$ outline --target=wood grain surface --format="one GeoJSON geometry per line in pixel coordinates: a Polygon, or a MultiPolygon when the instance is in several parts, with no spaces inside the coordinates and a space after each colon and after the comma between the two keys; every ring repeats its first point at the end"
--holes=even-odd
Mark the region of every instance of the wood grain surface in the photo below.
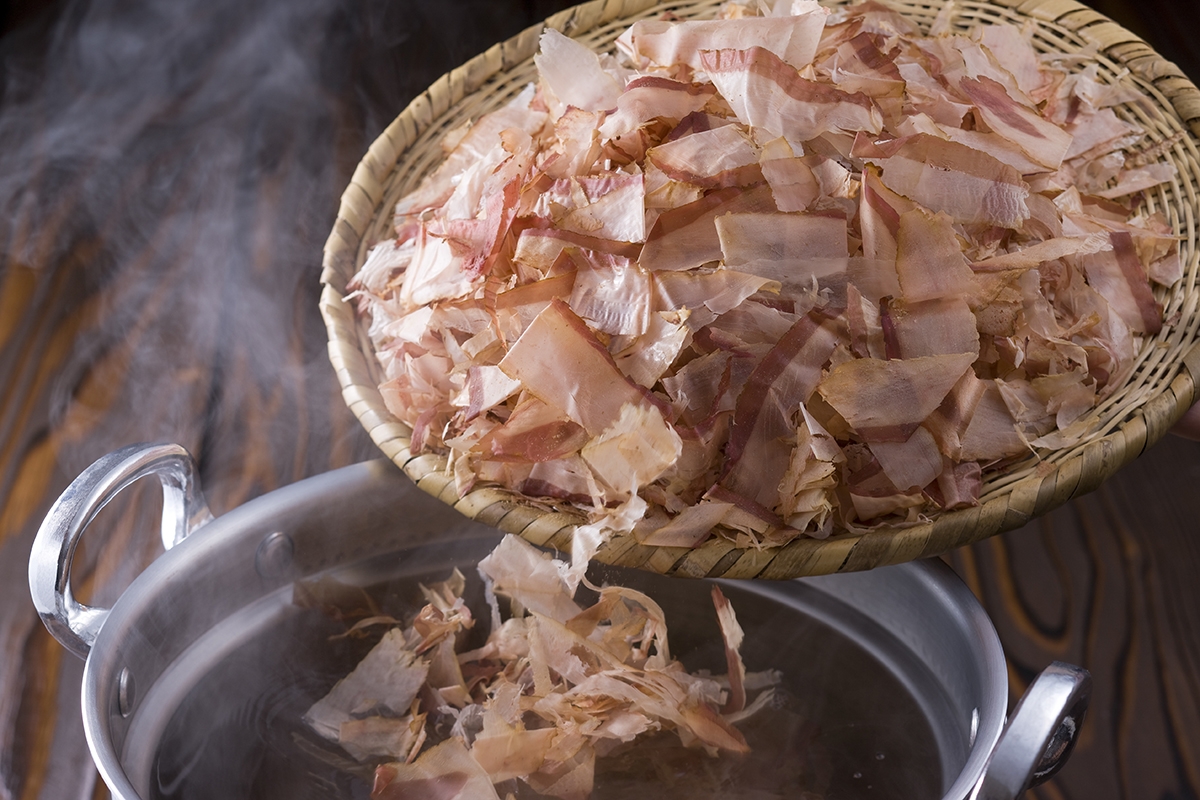
{"type": "MultiPolygon", "coordinates": [[[[552,0],[124,0],[0,5],[0,255],[0,782],[0,800],[73,800],[107,795],[88,754],[78,707],[82,664],[48,636],[27,599],[28,552],[41,518],[70,480],[97,457],[134,441],[175,440],[196,454],[209,504],[217,515],[276,487],[378,454],[343,403],[325,353],[325,334],[317,309],[320,251],[342,190],[362,152],[406,102],[444,71],[570,3],[552,0]]],[[[1090,716],[1072,761],[1058,777],[1029,794],[1038,798],[1197,798],[1200,793],[1200,548],[1194,529],[1200,510],[1200,444],[1171,437],[1089,495],[1023,529],[954,553],[949,559],[990,611],[1009,657],[1012,698],[1052,659],[1091,668],[1097,685],[1090,716]]],[[[157,553],[155,492],[136,490],[105,509],[75,559],[77,594],[108,605],[157,553]]],[[[1092,5],[1142,35],[1194,77],[1200,60],[1188,28],[1198,9],[1193,2],[1097,0],[1092,5]]]]}

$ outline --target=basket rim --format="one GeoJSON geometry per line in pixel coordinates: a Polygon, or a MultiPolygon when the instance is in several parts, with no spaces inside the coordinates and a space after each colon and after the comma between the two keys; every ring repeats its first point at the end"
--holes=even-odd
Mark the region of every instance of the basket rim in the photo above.
{"type": "MultiPolygon", "coordinates": [[[[535,544],[570,551],[572,529],[587,521],[582,513],[548,502],[538,502],[499,487],[476,488],[459,498],[444,457],[428,454],[413,456],[409,450],[410,429],[387,413],[378,389],[378,362],[346,293],[346,285],[361,263],[368,229],[385,206],[388,181],[405,153],[463,100],[532,59],[544,26],[575,37],[655,9],[718,5],[721,0],[594,0],[565,10],[496,45],[438,79],[406,107],[368,149],[341,198],[336,220],[324,249],[320,307],[329,338],[329,356],[342,388],[345,402],[380,449],[424,490],[470,517],[518,535],[535,544]]],[[[776,579],[859,570],[937,555],[1020,526],[1093,489],[1164,436],[1200,395],[1200,335],[1196,330],[1196,298],[1190,295],[1187,310],[1193,323],[1174,359],[1158,363],[1164,374],[1153,395],[1117,419],[1109,433],[1063,451],[1031,474],[1006,483],[973,507],[938,513],[915,525],[882,527],[864,532],[838,531],[826,540],[801,536],[778,548],[742,549],[724,537],[711,537],[695,549],[640,545],[631,534],[613,536],[595,556],[597,561],[681,576],[776,579]]],[[[1200,90],[1173,64],[1160,57],[1146,42],[1101,14],[1073,0],[957,0],[958,7],[994,9],[1054,30],[1071,33],[1154,90],[1194,140],[1200,139],[1200,90]]],[[[925,0],[918,6],[929,11],[956,0],[925,0]]],[[[897,0],[886,0],[884,4],[901,10],[911,4],[897,0]]],[[[846,5],[846,0],[822,0],[825,5],[846,5]]]]}

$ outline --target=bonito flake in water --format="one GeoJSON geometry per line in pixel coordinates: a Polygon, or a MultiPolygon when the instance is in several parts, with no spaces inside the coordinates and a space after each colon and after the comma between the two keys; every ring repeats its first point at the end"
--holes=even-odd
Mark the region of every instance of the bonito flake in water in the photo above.
{"type": "Polygon", "coordinates": [[[1118,107],[1146,101],[1130,82],[1106,83],[1076,59],[1036,53],[1028,30],[1002,23],[954,33],[944,13],[927,34],[886,6],[870,2],[831,11],[810,0],[748,0],[724,5],[715,20],[647,19],[625,31],[611,54],[597,54],[554,30],[543,33],[538,83],[447,141],[447,161],[396,207],[396,238],[377,244],[352,285],[387,379],[380,388],[389,410],[413,429],[412,451],[445,454],[461,493],[486,484],[574,506],[590,514],[581,560],[612,532],[632,532],[642,543],[691,547],[720,534],[745,547],[775,547],[797,536],[917,522],[933,511],[977,504],[984,475],[1031,452],[1073,446],[1095,427],[1095,407],[1130,377],[1141,343],[1165,325],[1153,286],[1172,286],[1183,275],[1178,240],[1161,214],[1147,212],[1140,193],[1174,177],[1175,168],[1118,107]]]}
{"type": "Polygon", "coordinates": [[[461,653],[461,634],[476,624],[462,598],[465,582],[457,570],[449,580],[423,589],[428,602],[408,624],[391,628],[355,669],[309,710],[304,719],[313,730],[362,761],[377,762],[373,799],[429,797],[470,800],[499,799],[495,785],[528,787],[535,795],[583,800],[592,794],[598,759],[620,759],[638,741],[673,736],[677,751],[689,748],[709,758],[748,753],[747,741],[736,726],[770,705],[780,676],[775,672],[747,673],[739,652],[743,633],[729,602],[714,585],[713,600],[726,651],[727,677],[691,674],[671,655],[664,612],[651,597],[617,585],[598,588],[598,600],[586,609],[576,604],[569,567],[510,534],[477,566],[487,588],[493,626],[483,647],[461,653]],[[437,741],[433,716],[454,719],[449,735],[437,741]],[[503,621],[497,597],[506,598],[511,612],[503,621]]]}

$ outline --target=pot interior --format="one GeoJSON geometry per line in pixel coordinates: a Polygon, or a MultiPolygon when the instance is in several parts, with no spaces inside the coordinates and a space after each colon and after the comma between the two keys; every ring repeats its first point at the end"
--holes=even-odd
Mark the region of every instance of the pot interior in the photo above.
{"type": "MultiPolygon", "coordinates": [[[[384,630],[363,638],[342,636],[349,624],[333,617],[372,602],[374,611],[400,619],[424,605],[418,584],[445,580],[456,565],[465,574],[481,641],[488,631],[481,582],[473,565],[499,541],[495,530],[468,520],[417,489],[390,464],[374,462],[327,473],[261,497],[217,519],[157,560],[113,606],[88,660],[84,678],[84,723],[100,772],[118,800],[368,798],[373,770],[311,732],[301,719],[310,706],[353,669],[384,630]]],[[[754,752],[740,761],[717,763],[694,751],[681,752],[672,732],[598,765],[596,800],[652,791],[657,798],[931,798],[968,796],[1002,727],[1006,696],[1002,653],[989,621],[961,582],[941,563],[917,562],[859,573],[783,582],[720,582],[746,633],[742,654],[749,671],[780,670],[786,691],[776,709],[741,726],[754,752]]],[[[664,607],[673,655],[691,670],[727,671],[708,582],[598,565],[589,575],[594,584],[618,583],[643,591],[664,607]]]]}
{"type": "MultiPolygon", "coordinates": [[[[468,577],[468,595],[481,622],[475,631],[484,636],[487,618],[480,581],[471,566],[496,541],[490,537],[475,541],[470,549],[427,546],[336,569],[278,591],[213,628],[168,668],[142,704],[143,720],[135,720],[126,743],[126,769],[146,800],[195,800],[215,798],[368,798],[374,765],[359,765],[337,746],[313,734],[300,717],[357,664],[383,632],[358,638],[341,636],[348,626],[327,612],[333,605],[346,614],[369,603],[380,613],[402,619],[424,605],[418,584],[445,579],[456,564],[468,577]]],[[[652,781],[658,797],[938,799],[965,763],[970,736],[932,672],[897,639],[859,611],[802,582],[748,586],[726,581],[721,583],[747,634],[742,654],[749,670],[779,669],[784,677],[783,703],[742,726],[754,751],[747,757],[714,762],[699,751],[680,749],[673,733],[599,763],[595,800],[628,797],[652,781]]],[[[664,607],[674,653],[691,670],[725,671],[724,656],[707,583],[604,567],[593,572],[593,581],[619,583],[645,591],[664,607]]],[[[516,797],[537,797],[522,786],[516,797]]]]}

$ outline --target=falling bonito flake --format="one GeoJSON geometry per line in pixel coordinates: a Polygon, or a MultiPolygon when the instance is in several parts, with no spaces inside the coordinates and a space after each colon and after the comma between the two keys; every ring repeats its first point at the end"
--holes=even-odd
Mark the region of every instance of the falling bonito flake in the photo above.
{"type": "Polygon", "coordinates": [[[447,580],[422,589],[428,602],[409,623],[390,628],[363,660],[304,715],[309,727],[362,761],[377,763],[373,798],[441,797],[476,800],[499,797],[492,785],[518,779],[540,794],[568,799],[587,798],[593,787],[597,759],[618,752],[643,735],[675,732],[679,746],[700,749],[711,755],[748,752],[747,742],[734,723],[755,715],[771,702],[780,677],[775,671],[747,673],[739,652],[743,633],[730,603],[714,585],[713,599],[730,669],[727,679],[689,672],[671,654],[664,610],[648,595],[619,585],[599,588],[597,601],[585,608],[577,604],[569,567],[510,534],[478,566],[491,602],[492,627],[484,645],[472,651],[461,651],[462,633],[476,624],[462,597],[466,581],[457,571],[447,580]],[[430,718],[436,714],[453,721],[450,734],[439,737],[430,718]],[[506,598],[512,613],[503,619],[497,597],[506,598]]]}

